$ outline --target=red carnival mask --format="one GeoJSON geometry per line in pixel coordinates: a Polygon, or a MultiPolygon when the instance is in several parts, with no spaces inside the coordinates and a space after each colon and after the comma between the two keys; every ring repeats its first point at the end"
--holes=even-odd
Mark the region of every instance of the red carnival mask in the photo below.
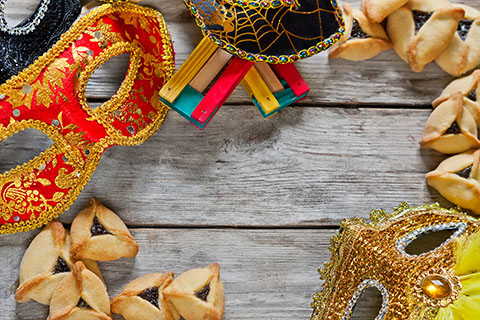
{"type": "Polygon", "coordinates": [[[159,101],[158,91],[174,72],[173,50],[168,30],[161,14],[157,11],[132,4],[119,3],[114,5],[103,5],[90,12],[70,29],[55,46],[32,65],[0,86],[0,141],[24,129],[33,128],[41,131],[54,141],[54,145],[29,162],[0,175],[0,233],[26,231],[43,225],[64,211],[71,205],[88,181],[96,167],[103,152],[112,145],[133,145],[141,143],[152,135],[161,125],[169,109],[159,101]],[[108,101],[96,109],[90,108],[87,102],[85,92],[86,85],[93,72],[107,60],[124,53],[130,53],[130,61],[126,77],[117,93],[108,101]]]}

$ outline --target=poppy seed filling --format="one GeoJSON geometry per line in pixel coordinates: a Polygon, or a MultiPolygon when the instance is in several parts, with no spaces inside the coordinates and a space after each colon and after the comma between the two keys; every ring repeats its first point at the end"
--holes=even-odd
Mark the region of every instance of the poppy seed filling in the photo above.
{"type": "Polygon", "coordinates": [[[457,134],[461,133],[461,130],[457,122],[455,121],[447,130],[445,133],[446,134],[457,134]]]}
{"type": "Polygon", "coordinates": [[[210,291],[210,284],[207,284],[206,286],[199,291],[195,293],[195,296],[200,299],[204,301],[207,301],[207,298],[210,291]]]}
{"type": "Polygon", "coordinates": [[[473,90],[469,93],[467,97],[471,100],[474,101],[478,100],[477,99],[476,91],[475,89],[473,90]]]}
{"type": "Polygon", "coordinates": [[[77,307],[84,309],[91,309],[91,308],[87,302],[82,298],[81,297],[78,303],[77,302],[77,307]]]}
{"type": "Polygon", "coordinates": [[[472,165],[466,168],[461,171],[454,173],[464,178],[469,178],[470,176],[471,171],[472,169],[472,165]]]}
{"type": "Polygon", "coordinates": [[[353,18],[353,22],[351,34],[350,38],[358,38],[362,39],[369,38],[369,35],[364,32],[361,28],[357,20],[353,18]]]}
{"type": "Polygon", "coordinates": [[[140,297],[146,300],[156,307],[159,308],[159,304],[158,302],[159,296],[158,287],[154,287],[146,289],[139,294],[137,295],[140,297]]]}
{"type": "Polygon", "coordinates": [[[60,257],[58,257],[58,259],[54,269],[53,272],[55,274],[61,273],[70,272],[70,269],[64,260],[60,257]]]}
{"type": "Polygon", "coordinates": [[[105,228],[99,221],[97,217],[95,215],[91,229],[91,232],[92,236],[111,234],[105,228]]]}
{"type": "Polygon", "coordinates": [[[463,19],[465,20],[461,20],[458,24],[458,28],[457,31],[459,35],[462,40],[466,40],[467,36],[473,22],[473,20],[463,19]]]}
{"type": "Polygon", "coordinates": [[[426,23],[428,19],[432,16],[433,12],[428,12],[412,11],[414,19],[415,25],[415,30],[417,34],[418,32],[422,26],[426,23]]]}

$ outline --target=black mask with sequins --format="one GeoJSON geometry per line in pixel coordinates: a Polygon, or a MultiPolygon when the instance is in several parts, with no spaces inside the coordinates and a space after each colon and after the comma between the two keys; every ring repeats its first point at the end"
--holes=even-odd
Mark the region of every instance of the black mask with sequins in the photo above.
{"type": "Polygon", "coordinates": [[[30,65],[39,57],[49,50],[71,26],[80,14],[81,10],[80,0],[42,0],[35,13],[15,27],[8,27],[4,17],[5,15],[2,9],[6,1],[4,0],[0,2],[0,83],[3,83],[13,76],[17,74],[30,65]]]}

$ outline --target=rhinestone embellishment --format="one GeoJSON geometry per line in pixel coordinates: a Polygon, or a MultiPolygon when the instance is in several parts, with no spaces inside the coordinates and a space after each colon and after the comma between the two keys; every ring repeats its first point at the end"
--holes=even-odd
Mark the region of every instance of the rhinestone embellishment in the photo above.
{"type": "Polygon", "coordinates": [[[0,0],[0,31],[5,32],[11,35],[24,35],[29,33],[35,30],[35,29],[44,17],[49,5],[51,0],[43,0],[41,3],[37,13],[32,22],[29,23],[20,27],[9,27],[5,19],[5,15],[4,11],[6,2],[8,0],[0,0]]]}
{"type": "MultiPolygon", "coordinates": [[[[409,257],[415,256],[408,254],[405,250],[407,246],[422,235],[434,232],[449,230],[454,230],[456,229],[455,233],[444,242],[440,245],[443,246],[449,243],[454,239],[464,233],[467,227],[466,223],[460,222],[457,223],[453,222],[451,223],[446,223],[438,225],[434,225],[420,228],[401,238],[397,241],[396,246],[399,252],[409,257]]],[[[434,251],[439,248],[436,248],[432,250],[421,254],[416,256],[424,256],[434,251]]]]}
{"type": "Polygon", "coordinates": [[[27,95],[31,93],[32,91],[32,87],[28,84],[24,84],[22,87],[22,92],[27,95]]]}
{"type": "Polygon", "coordinates": [[[128,126],[127,129],[128,132],[133,135],[134,133],[135,135],[135,130],[133,126],[128,126]]]}
{"type": "Polygon", "coordinates": [[[434,299],[441,300],[449,297],[453,293],[452,287],[448,279],[443,276],[439,275],[431,275],[427,277],[422,281],[422,289],[425,294],[434,299]]]}

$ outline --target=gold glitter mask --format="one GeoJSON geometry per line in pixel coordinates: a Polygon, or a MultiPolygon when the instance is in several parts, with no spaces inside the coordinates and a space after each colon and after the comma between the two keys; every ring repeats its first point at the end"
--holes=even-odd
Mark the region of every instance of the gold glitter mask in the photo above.
{"type": "Polygon", "coordinates": [[[390,214],[380,211],[371,211],[371,223],[367,223],[362,219],[352,219],[342,222],[339,234],[331,239],[332,259],[319,271],[325,282],[322,291],[314,295],[312,320],[326,319],[331,320],[339,319],[344,320],[351,319],[354,307],[366,289],[372,287],[378,289],[383,299],[382,305],[375,320],[403,320],[407,319],[438,320],[461,320],[467,314],[469,319],[480,319],[480,237],[475,233],[480,229],[478,221],[458,211],[443,209],[438,204],[412,208],[403,203],[390,214]],[[452,235],[440,245],[430,251],[418,254],[407,253],[406,248],[415,240],[427,234],[444,230],[452,231],[452,235]]]}

